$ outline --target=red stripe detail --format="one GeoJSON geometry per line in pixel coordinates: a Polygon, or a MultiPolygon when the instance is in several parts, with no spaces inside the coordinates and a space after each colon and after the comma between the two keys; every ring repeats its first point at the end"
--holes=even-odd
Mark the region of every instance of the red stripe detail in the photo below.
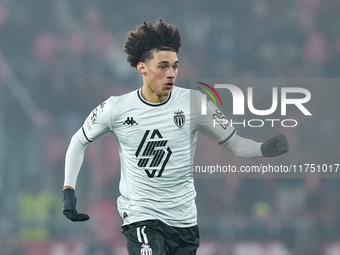
{"type": "Polygon", "coordinates": [[[221,105],[222,107],[222,102],[220,97],[216,90],[211,86],[207,84],[200,82],[196,82],[203,85],[211,89],[215,94],[218,98],[221,105]]]}

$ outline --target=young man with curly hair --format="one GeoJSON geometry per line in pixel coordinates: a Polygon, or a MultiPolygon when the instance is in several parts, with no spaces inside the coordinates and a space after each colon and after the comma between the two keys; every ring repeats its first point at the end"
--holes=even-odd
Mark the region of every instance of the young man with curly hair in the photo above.
{"type": "Polygon", "coordinates": [[[64,215],[72,221],[84,221],[89,219],[89,215],[77,213],[75,192],[76,180],[83,161],[84,152],[88,144],[107,132],[113,132],[117,138],[121,163],[121,178],[119,187],[121,195],[117,201],[119,213],[123,220],[122,232],[127,237],[127,247],[129,254],[156,255],[188,255],[195,254],[199,245],[199,233],[197,225],[197,211],[195,203],[196,192],[192,175],[193,161],[198,131],[210,137],[239,157],[249,158],[267,156],[278,156],[288,151],[287,139],[282,135],[275,136],[262,143],[238,136],[232,126],[213,125],[213,116],[218,110],[213,103],[207,102],[207,115],[199,114],[201,96],[200,92],[174,86],[178,72],[179,62],[177,54],[181,45],[179,29],[160,20],[154,24],[144,22],[129,34],[125,46],[128,62],[142,75],[143,83],[141,88],[120,96],[113,96],[95,108],[72,138],[66,154],[64,190],[64,215]]]}

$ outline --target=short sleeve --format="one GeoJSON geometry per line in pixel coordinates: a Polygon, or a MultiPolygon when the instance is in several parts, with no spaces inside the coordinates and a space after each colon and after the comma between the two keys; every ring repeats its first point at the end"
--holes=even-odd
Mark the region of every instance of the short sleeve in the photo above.
{"type": "Polygon", "coordinates": [[[115,97],[110,97],[110,98],[99,105],[89,114],[84,123],[82,127],[82,130],[86,138],[89,142],[91,142],[95,140],[102,135],[110,131],[112,131],[111,117],[112,113],[112,107],[117,98],[115,97]]]}
{"type": "Polygon", "coordinates": [[[220,144],[227,142],[236,132],[236,130],[230,124],[228,120],[222,112],[217,108],[213,102],[209,101],[207,103],[207,111],[205,115],[203,114],[198,115],[198,131],[203,134],[215,140],[220,144]]]}

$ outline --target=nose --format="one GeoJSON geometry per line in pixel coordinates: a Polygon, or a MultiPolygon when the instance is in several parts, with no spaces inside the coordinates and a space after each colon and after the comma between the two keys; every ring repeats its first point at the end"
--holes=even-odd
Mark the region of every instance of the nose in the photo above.
{"type": "Polygon", "coordinates": [[[171,67],[168,69],[167,79],[168,78],[174,79],[175,78],[177,74],[177,70],[175,68],[171,67]]]}

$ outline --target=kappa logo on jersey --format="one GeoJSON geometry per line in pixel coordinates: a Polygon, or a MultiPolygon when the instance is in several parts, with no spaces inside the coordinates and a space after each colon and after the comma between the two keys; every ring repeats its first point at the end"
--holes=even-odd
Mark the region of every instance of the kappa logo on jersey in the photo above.
{"type": "Polygon", "coordinates": [[[123,124],[124,125],[138,125],[138,123],[132,118],[134,117],[127,117],[127,118],[123,124]]]}
{"type": "Polygon", "coordinates": [[[174,112],[174,123],[180,128],[182,128],[185,123],[185,116],[183,111],[181,110],[177,110],[179,111],[174,112]]]}
{"type": "Polygon", "coordinates": [[[154,131],[148,130],[146,131],[140,143],[135,155],[138,160],[137,166],[144,169],[149,178],[154,178],[157,172],[157,177],[161,177],[167,163],[172,153],[171,149],[168,147],[166,147],[168,140],[163,138],[161,134],[158,129],[152,130],[154,131]]]}

